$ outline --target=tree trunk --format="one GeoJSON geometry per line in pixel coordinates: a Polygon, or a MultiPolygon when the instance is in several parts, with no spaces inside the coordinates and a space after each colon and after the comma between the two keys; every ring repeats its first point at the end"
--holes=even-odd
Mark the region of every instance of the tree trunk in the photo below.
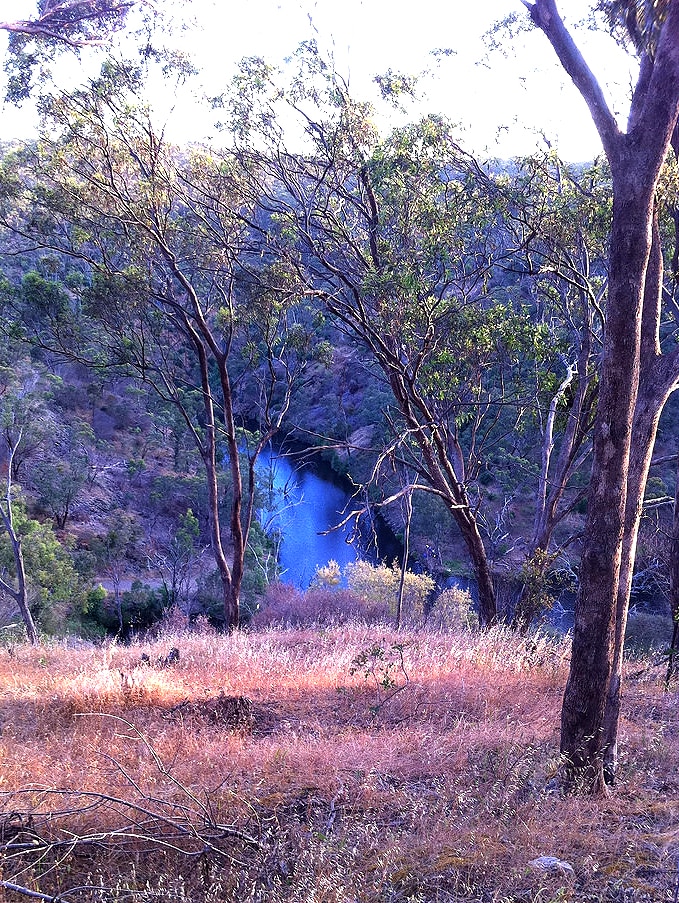
{"type": "Polygon", "coordinates": [[[39,641],[38,635],[28,602],[24,561],[20,542],[16,536],[12,533],[10,535],[17,573],[17,578],[18,588],[15,596],[26,630],[29,642],[33,645],[37,645],[39,641]]]}
{"type": "Polygon", "coordinates": [[[219,362],[227,446],[231,473],[232,500],[231,505],[231,534],[233,553],[227,621],[229,630],[237,630],[240,622],[240,594],[245,565],[245,557],[247,536],[244,532],[241,518],[243,499],[243,485],[235,423],[233,412],[233,397],[225,358],[219,362]]]}
{"type": "Polygon", "coordinates": [[[626,504],[626,494],[633,419],[638,387],[642,303],[646,268],[650,252],[650,226],[652,210],[652,183],[639,192],[635,162],[633,158],[618,165],[614,172],[614,198],[609,287],[600,388],[594,437],[594,456],[575,618],[571,667],[564,697],[561,725],[561,752],[566,761],[568,778],[595,789],[603,788],[604,715],[611,676],[626,504]]]}
{"type": "MultiPolygon", "coordinates": [[[[226,626],[229,631],[237,630],[239,624],[239,598],[240,582],[234,583],[232,571],[228,563],[222,542],[219,509],[219,495],[217,459],[216,426],[213,400],[209,380],[209,368],[205,350],[200,339],[196,336],[193,341],[200,361],[203,406],[205,417],[205,441],[201,444],[200,449],[206,472],[208,492],[208,513],[211,547],[222,585],[222,600],[226,626]]],[[[242,495],[242,486],[240,480],[240,471],[236,447],[236,458],[230,461],[232,474],[237,474],[238,482],[233,486],[234,498],[234,505],[239,512],[238,501],[242,495]]],[[[233,455],[232,446],[229,442],[229,455],[233,455]]],[[[234,536],[234,546],[238,540],[234,536]]],[[[240,522],[238,518],[238,526],[240,530],[240,522]]]]}
{"type": "Polygon", "coordinates": [[[604,717],[602,745],[604,757],[604,778],[608,784],[613,783],[617,762],[617,736],[622,694],[622,671],[625,633],[629,606],[636,549],[646,483],[659,419],[662,408],[654,399],[651,406],[642,403],[638,399],[632,438],[634,453],[631,458],[627,486],[627,501],[620,574],[616,606],[614,643],[611,675],[604,717]]]}
{"type": "MultiPolygon", "coordinates": [[[[679,107],[679,0],[671,0],[654,55],[643,54],[639,78],[632,98],[627,134],[621,132],[599,85],[560,18],[555,0],[537,0],[528,6],[532,20],[548,37],[561,63],[586,102],[601,138],[613,175],[613,216],[610,244],[609,282],[600,387],[594,434],[593,464],[576,610],[571,665],[563,703],[561,726],[561,746],[567,781],[595,790],[604,788],[605,714],[609,698],[616,636],[624,632],[624,616],[618,623],[618,604],[625,538],[632,560],[635,546],[627,532],[628,476],[630,457],[634,458],[633,468],[643,469],[632,446],[632,430],[640,378],[644,293],[651,247],[654,193],[677,119],[679,107]]],[[[632,486],[629,503],[633,511],[638,502],[632,486]]]]}
{"type": "MultiPolygon", "coordinates": [[[[590,373],[591,345],[590,323],[583,326],[585,332],[574,373],[576,388],[572,405],[567,415],[567,422],[561,441],[556,463],[550,473],[550,456],[543,447],[541,480],[549,490],[545,493],[539,488],[534,529],[528,556],[532,558],[537,551],[548,552],[554,529],[558,521],[560,507],[569,479],[585,457],[584,449],[591,427],[593,406],[596,393],[590,373]]],[[[543,445],[552,443],[550,420],[543,445]]],[[[555,399],[558,403],[559,390],[555,399]]]]}
{"type": "Polygon", "coordinates": [[[14,458],[21,439],[21,433],[18,439],[10,445],[5,497],[4,502],[0,509],[0,518],[10,541],[15,567],[17,584],[16,588],[0,577],[0,585],[16,602],[26,629],[28,640],[33,645],[37,645],[39,641],[38,635],[28,602],[26,575],[21,540],[14,526],[12,480],[14,458]]]}
{"type": "Polygon", "coordinates": [[[208,504],[210,539],[212,551],[219,575],[222,587],[222,600],[226,627],[228,631],[236,630],[239,625],[239,610],[238,595],[232,580],[232,572],[227,560],[222,543],[219,514],[219,494],[214,446],[214,438],[208,440],[208,450],[204,458],[208,485],[208,504]]]}
{"type": "MultiPolygon", "coordinates": [[[[413,486],[408,486],[403,501],[404,523],[404,535],[402,556],[397,595],[395,626],[398,631],[402,627],[403,603],[408,560],[410,553],[410,535],[413,511],[412,498],[413,486]]],[[[407,474],[405,474],[405,480],[407,481],[407,474]]]]}
{"type": "Polygon", "coordinates": [[[0,517],[9,537],[15,565],[17,584],[16,588],[0,577],[0,586],[16,602],[25,627],[29,642],[33,645],[37,645],[39,641],[38,635],[28,602],[26,575],[21,542],[14,529],[10,507],[9,518],[4,510],[0,510],[0,517]]]}
{"type": "Polygon", "coordinates": [[[631,443],[632,450],[627,478],[626,506],[620,575],[616,605],[614,646],[611,677],[603,727],[604,775],[607,784],[613,782],[617,765],[617,736],[622,694],[622,671],[625,633],[628,615],[638,536],[642,514],[645,489],[661,412],[674,386],[674,355],[661,358],[659,334],[663,277],[663,258],[657,215],[654,210],[652,226],[652,246],[646,271],[641,329],[640,362],[640,379],[634,414],[631,443]]]}
{"type": "Polygon", "coordinates": [[[398,372],[398,365],[392,368],[382,365],[413,440],[417,444],[426,465],[420,473],[437,493],[449,511],[461,534],[470,557],[474,576],[477,583],[480,621],[483,626],[491,626],[497,623],[497,608],[494,584],[483,540],[463,482],[464,474],[455,466],[461,467],[462,455],[453,453],[455,442],[446,437],[445,430],[438,427],[424,400],[412,384],[407,384],[403,374],[398,372]]]}
{"type": "Polygon", "coordinates": [[[493,578],[486,554],[485,547],[475,519],[462,517],[460,512],[452,512],[455,518],[470,556],[474,577],[476,581],[478,590],[479,611],[481,624],[486,627],[492,626],[497,623],[497,609],[495,591],[493,578]]]}
{"type": "Polygon", "coordinates": [[[668,690],[675,670],[675,657],[677,653],[677,643],[679,639],[679,454],[677,460],[677,465],[673,519],[670,550],[670,601],[673,623],[673,629],[668,658],[668,664],[665,682],[665,689],[668,690]]]}

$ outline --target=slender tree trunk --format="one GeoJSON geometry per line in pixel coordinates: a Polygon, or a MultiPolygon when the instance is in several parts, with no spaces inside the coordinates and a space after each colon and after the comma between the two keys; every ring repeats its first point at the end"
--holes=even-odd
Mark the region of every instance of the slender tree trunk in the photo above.
{"type": "Polygon", "coordinates": [[[8,535],[12,549],[15,566],[17,584],[15,588],[4,580],[0,578],[0,585],[17,604],[24,624],[29,642],[33,645],[37,645],[39,641],[38,635],[28,602],[26,575],[20,538],[16,534],[12,523],[11,512],[9,518],[3,509],[0,515],[8,535]]]}
{"type": "MultiPolygon", "coordinates": [[[[585,331],[574,374],[576,385],[573,403],[567,415],[567,423],[561,441],[555,466],[550,474],[550,456],[543,451],[543,466],[541,478],[550,489],[544,497],[539,491],[534,529],[528,557],[532,557],[536,551],[548,551],[554,529],[558,519],[558,512],[569,480],[574,471],[583,463],[586,454],[583,448],[590,432],[592,423],[592,409],[596,391],[593,387],[590,372],[591,346],[590,323],[583,325],[585,331]]],[[[550,444],[553,440],[548,432],[544,440],[550,444]]]]}
{"type": "Polygon", "coordinates": [[[229,609],[227,622],[230,630],[238,629],[240,620],[240,594],[245,565],[245,557],[247,538],[241,519],[243,500],[243,484],[235,422],[233,411],[233,397],[225,357],[220,363],[220,378],[221,382],[227,447],[231,474],[231,489],[232,493],[230,526],[233,549],[233,558],[231,572],[230,596],[228,601],[229,609]]]}
{"type": "Polygon", "coordinates": [[[668,690],[675,670],[675,659],[677,652],[677,644],[679,640],[679,455],[677,455],[677,465],[673,519],[670,550],[670,602],[673,624],[672,638],[671,639],[665,683],[665,689],[668,690]]]}
{"type": "Polygon", "coordinates": [[[413,509],[412,500],[412,494],[413,488],[411,485],[407,490],[403,500],[404,504],[405,525],[404,532],[403,551],[400,571],[396,605],[396,614],[395,626],[398,631],[402,625],[403,603],[404,593],[408,559],[410,552],[410,535],[413,509]]]}
{"type": "MultiPolygon", "coordinates": [[[[445,494],[443,500],[459,530],[470,558],[473,574],[477,585],[480,621],[483,626],[487,627],[495,625],[498,617],[494,581],[486,553],[485,545],[476,520],[463,488],[456,481],[451,484],[442,478],[435,484],[445,487],[445,494]]],[[[426,446],[426,438],[424,438],[425,447],[420,446],[426,457],[431,452],[426,446]]],[[[430,473],[436,475],[435,469],[430,465],[430,473]]]]}
{"type": "Polygon", "coordinates": [[[241,521],[243,488],[233,411],[233,399],[228,372],[228,355],[209,327],[194,287],[182,270],[173,251],[161,240],[161,250],[190,301],[193,313],[192,320],[184,312],[183,322],[197,355],[200,367],[206,438],[202,444],[196,437],[206,470],[208,490],[211,547],[222,585],[222,598],[226,625],[229,632],[238,629],[240,617],[240,592],[245,562],[245,542],[241,521]],[[232,481],[231,537],[234,549],[232,567],[227,561],[222,542],[220,517],[217,457],[217,426],[209,371],[208,354],[217,365],[222,397],[224,424],[232,481]]]}
{"type": "MultiPolygon", "coordinates": [[[[205,417],[205,440],[199,447],[206,471],[208,494],[208,519],[212,552],[222,585],[222,599],[226,626],[229,631],[237,629],[239,625],[239,594],[240,584],[233,584],[232,571],[227,560],[222,541],[219,508],[219,495],[217,459],[216,426],[213,400],[209,382],[209,370],[206,353],[199,339],[193,339],[200,363],[203,406],[205,417]]],[[[239,462],[236,455],[235,463],[231,461],[232,474],[236,471],[240,480],[239,462]]],[[[234,486],[234,498],[238,499],[239,483],[234,486]]]]}
{"type": "Polygon", "coordinates": [[[15,597],[18,606],[25,626],[29,642],[33,645],[37,645],[39,641],[38,633],[28,604],[26,580],[25,568],[20,540],[12,532],[10,538],[13,549],[17,574],[17,589],[15,597]]]}
{"type": "Polygon", "coordinates": [[[214,430],[208,430],[207,450],[204,458],[208,485],[208,507],[211,547],[222,585],[222,599],[226,626],[229,631],[237,629],[239,624],[239,612],[238,597],[234,590],[232,575],[224,550],[221,536],[219,512],[219,491],[217,477],[216,458],[214,438],[214,430]]]}
{"type": "Polygon", "coordinates": [[[587,325],[577,364],[568,366],[566,376],[551,400],[544,431],[533,534],[529,545],[524,564],[525,579],[516,600],[512,621],[521,631],[526,631],[539,610],[538,600],[534,597],[536,584],[544,581],[546,570],[552,560],[548,554],[554,530],[558,520],[558,511],[569,480],[575,468],[582,460],[581,450],[588,434],[591,406],[588,372],[591,350],[589,329],[587,325]],[[558,405],[575,378],[576,390],[562,438],[556,464],[552,469],[552,454],[554,447],[554,425],[558,405]]]}
{"type": "MultiPolygon", "coordinates": [[[[546,550],[551,534],[552,519],[548,505],[548,490],[550,483],[550,467],[555,444],[554,435],[554,426],[558,407],[566,392],[572,384],[576,371],[574,366],[569,364],[565,376],[551,400],[547,415],[543,437],[541,453],[541,463],[538,483],[533,537],[527,558],[531,558],[537,549],[546,550]]],[[[565,488],[565,479],[556,479],[556,486],[563,492],[565,488]]]]}
{"type": "Polygon", "coordinates": [[[652,226],[652,244],[645,277],[640,346],[640,379],[632,426],[631,449],[627,485],[624,530],[620,573],[616,606],[614,644],[612,670],[603,726],[604,775],[606,783],[612,783],[617,765],[617,735],[622,695],[622,672],[625,635],[638,537],[643,507],[643,499],[661,412],[674,384],[672,357],[661,359],[659,332],[663,276],[662,250],[657,215],[654,210],[652,226]]]}
{"type": "Polygon", "coordinates": [[[426,404],[413,385],[407,385],[402,373],[395,372],[387,365],[381,364],[388,378],[395,398],[404,417],[413,440],[417,444],[425,464],[422,474],[430,485],[438,494],[450,513],[461,534],[469,555],[478,590],[480,623],[484,626],[491,626],[497,623],[497,609],[494,583],[483,540],[463,482],[464,474],[460,472],[462,455],[455,452],[455,442],[440,429],[426,404]]]}
{"type": "Polygon", "coordinates": [[[9,446],[9,456],[5,498],[3,504],[0,508],[0,518],[10,541],[15,567],[17,584],[16,589],[0,577],[0,585],[17,603],[27,634],[29,642],[33,645],[37,645],[39,641],[38,635],[28,602],[26,573],[21,542],[14,525],[14,518],[12,506],[12,479],[14,458],[21,439],[21,431],[19,437],[9,446]]]}
{"type": "Polygon", "coordinates": [[[493,577],[486,554],[485,546],[475,519],[462,517],[459,513],[453,513],[468,551],[471,561],[473,573],[477,584],[480,616],[481,623],[487,627],[497,623],[497,607],[493,577]]]}

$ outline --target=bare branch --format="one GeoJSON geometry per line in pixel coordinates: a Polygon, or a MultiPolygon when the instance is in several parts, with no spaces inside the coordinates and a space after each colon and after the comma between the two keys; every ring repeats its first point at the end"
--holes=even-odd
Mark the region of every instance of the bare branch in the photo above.
{"type": "Polygon", "coordinates": [[[527,0],[522,0],[528,11],[533,22],[545,35],[552,45],[562,65],[587,104],[609,160],[617,156],[620,131],[599,83],[565,25],[557,9],[555,0],[536,0],[532,3],[527,0]]]}

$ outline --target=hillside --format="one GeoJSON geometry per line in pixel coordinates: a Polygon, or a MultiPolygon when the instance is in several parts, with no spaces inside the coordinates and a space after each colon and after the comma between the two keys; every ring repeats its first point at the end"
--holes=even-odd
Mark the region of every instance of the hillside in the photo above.
{"type": "Polygon", "coordinates": [[[569,642],[496,630],[479,633],[404,631],[355,623],[338,628],[261,630],[227,636],[166,624],[159,638],[126,646],[53,643],[41,647],[7,646],[0,651],[0,719],[2,876],[6,903],[28,899],[75,901],[298,901],[324,903],[495,901],[676,901],[679,836],[676,828],[679,758],[676,687],[663,693],[664,666],[659,658],[628,661],[619,786],[608,798],[561,797],[552,779],[557,767],[560,702],[568,666],[569,642]],[[544,855],[567,864],[545,869],[531,862],[544,855]]]}

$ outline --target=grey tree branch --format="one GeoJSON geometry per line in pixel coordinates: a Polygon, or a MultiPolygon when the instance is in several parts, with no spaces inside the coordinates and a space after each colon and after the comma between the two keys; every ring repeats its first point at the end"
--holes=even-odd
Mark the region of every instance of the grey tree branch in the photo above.
{"type": "Polygon", "coordinates": [[[620,131],[599,83],[570,34],[559,14],[555,0],[537,0],[533,2],[522,0],[533,22],[545,35],[552,45],[562,65],[587,104],[607,155],[611,160],[611,155],[617,155],[620,131]]]}

